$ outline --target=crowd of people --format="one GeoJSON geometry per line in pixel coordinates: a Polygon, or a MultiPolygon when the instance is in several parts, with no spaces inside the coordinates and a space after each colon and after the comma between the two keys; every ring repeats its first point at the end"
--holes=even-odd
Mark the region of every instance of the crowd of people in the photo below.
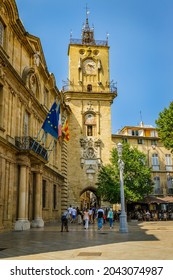
{"type": "MultiPolygon", "coordinates": [[[[61,218],[61,231],[65,230],[68,231],[68,223],[75,223],[83,226],[86,231],[92,223],[93,224],[97,223],[97,226],[98,230],[102,230],[103,226],[103,224],[108,223],[109,223],[110,229],[112,229],[115,221],[119,221],[119,217],[121,213],[120,211],[113,211],[112,208],[106,208],[104,209],[100,207],[96,208],[97,207],[84,208],[81,210],[77,207],[78,208],[72,207],[70,204],[70,207],[66,210],[64,212],[61,218]]],[[[162,221],[173,220],[173,211],[165,211],[151,210],[153,211],[142,209],[136,209],[136,210],[128,212],[127,215],[127,219],[132,220],[130,219],[135,219],[139,221],[162,221]]]]}
{"type": "Polygon", "coordinates": [[[113,227],[113,221],[115,220],[115,216],[113,211],[112,208],[108,208],[104,209],[100,207],[96,208],[97,207],[84,208],[81,210],[77,207],[78,208],[73,207],[70,205],[68,209],[66,209],[62,215],[61,220],[61,230],[63,233],[63,230],[69,231],[68,228],[68,224],[71,223],[75,223],[83,226],[86,231],[89,227],[89,225],[97,223],[98,229],[98,230],[102,230],[103,226],[103,224],[107,221],[109,222],[110,228],[111,230],[113,227]]]}
{"type": "Polygon", "coordinates": [[[173,211],[171,210],[168,211],[164,210],[151,210],[139,209],[134,211],[133,211],[129,213],[131,219],[137,219],[139,221],[162,221],[173,220],[173,211]]]}

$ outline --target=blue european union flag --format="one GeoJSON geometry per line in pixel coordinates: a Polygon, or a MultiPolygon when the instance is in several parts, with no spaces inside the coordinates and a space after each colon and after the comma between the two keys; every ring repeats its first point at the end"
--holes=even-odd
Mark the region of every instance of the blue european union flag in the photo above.
{"type": "Polygon", "coordinates": [[[56,101],[55,101],[52,106],[42,126],[42,129],[46,132],[52,135],[53,137],[58,138],[58,127],[60,112],[60,102],[56,103],[56,101]]]}

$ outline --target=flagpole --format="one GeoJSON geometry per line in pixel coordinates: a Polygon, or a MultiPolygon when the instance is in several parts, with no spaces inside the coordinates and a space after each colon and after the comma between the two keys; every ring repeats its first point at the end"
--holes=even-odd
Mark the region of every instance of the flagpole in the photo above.
{"type": "MultiPolygon", "coordinates": [[[[37,136],[34,140],[33,145],[32,143],[31,150],[33,148],[36,142],[37,142],[37,147],[35,153],[38,149],[39,145],[40,145],[38,141],[35,140],[37,140],[39,135],[40,135],[41,129],[40,130],[37,136]]],[[[44,136],[45,134],[46,136],[45,141],[47,137],[47,133],[44,132],[40,140],[40,142],[41,142],[44,136]]],[[[44,143],[45,145],[45,142],[44,143]]]]}
{"type": "Polygon", "coordinates": [[[53,139],[51,141],[48,148],[47,151],[49,151],[48,158],[49,159],[51,152],[52,152],[55,146],[55,140],[53,139]],[[53,142],[53,145],[52,145],[52,142],[53,142]],[[51,145],[52,145],[52,148],[51,145]],[[54,142],[53,141],[54,141],[54,142]],[[50,147],[51,147],[51,148],[50,147]]]}

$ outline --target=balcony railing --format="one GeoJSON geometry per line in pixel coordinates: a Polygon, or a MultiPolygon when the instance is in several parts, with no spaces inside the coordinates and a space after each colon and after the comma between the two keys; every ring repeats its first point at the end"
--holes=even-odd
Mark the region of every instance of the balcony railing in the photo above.
{"type": "Polygon", "coordinates": [[[85,92],[90,93],[94,92],[99,93],[109,92],[113,94],[117,94],[117,87],[115,86],[105,87],[107,88],[103,87],[104,88],[97,86],[92,86],[92,88],[87,86],[79,85],[64,85],[63,88],[63,92],[73,91],[74,92],[85,92]]]}
{"type": "Polygon", "coordinates": [[[70,40],[70,44],[86,45],[91,45],[102,46],[106,46],[108,45],[108,41],[106,40],[95,40],[91,42],[87,43],[85,42],[83,43],[82,39],[75,39],[71,38],[70,40]]]}
{"type": "Polygon", "coordinates": [[[165,166],[166,170],[167,171],[172,171],[173,169],[173,165],[167,165],[165,166]]]}
{"type": "Polygon", "coordinates": [[[36,153],[36,154],[40,156],[47,161],[48,159],[48,153],[46,149],[38,142],[33,139],[33,138],[29,136],[26,136],[22,137],[15,137],[15,143],[16,147],[20,149],[22,151],[32,151],[36,153]]]}

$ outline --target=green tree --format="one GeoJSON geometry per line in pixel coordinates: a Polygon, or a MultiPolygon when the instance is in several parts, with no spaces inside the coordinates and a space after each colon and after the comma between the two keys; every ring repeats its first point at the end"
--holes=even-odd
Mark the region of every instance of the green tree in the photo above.
{"type": "Polygon", "coordinates": [[[171,102],[169,108],[165,108],[161,113],[160,111],[159,118],[155,121],[157,126],[158,132],[158,134],[161,140],[165,147],[173,152],[173,102],[171,102]]]}
{"type": "MultiPolygon", "coordinates": [[[[147,162],[146,155],[138,150],[137,148],[133,148],[128,145],[130,144],[124,143],[122,153],[122,159],[124,163],[124,187],[125,197],[126,201],[137,201],[143,199],[147,195],[151,193],[153,189],[153,183],[151,177],[151,169],[147,166],[147,162]]],[[[110,164],[103,166],[99,172],[97,186],[98,184],[97,193],[102,199],[110,202],[111,203],[115,203],[120,202],[120,180],[119,176],[118,155],[117,150],[115,147],[111,152],[110,164]]]]}

